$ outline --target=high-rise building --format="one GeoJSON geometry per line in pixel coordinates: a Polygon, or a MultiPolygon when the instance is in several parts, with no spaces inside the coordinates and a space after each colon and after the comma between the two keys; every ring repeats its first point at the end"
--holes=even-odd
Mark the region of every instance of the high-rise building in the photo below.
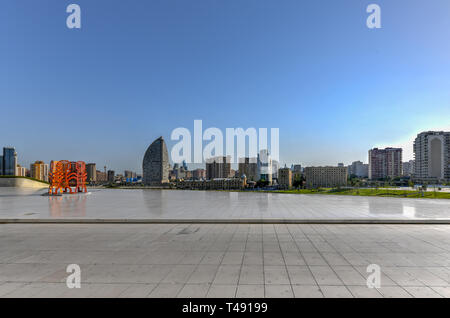
{"type": "Polygon", "coordinates": [[[192,177],[192,172],[188,170],[187,169],[187,165],[185,161],[183,161],[182,165],[178,164],[179,163],[174,163],[173,169],[169,171],[170,179],[176,180],[177,179],[191,179],[192,177]]]}
{"type": "Polygon", "coordinates": [[[2,165],[2,171],[0,171],[0,174],[5,175],[14,176],[16,172],[17,160],[17,154],[14,147],[5,147],[3,148],[2,165]]]}
{"type": "Polygon", "coordinates": [[[359,178],[367,178],[368,176],[369,165],[364,163],[360,161],[354,161],[349,167],[349,173],[350,175],[354,175],[359,178]]]}
{"type": "Polygon", "coordinates": [[[98,170],[96,172],[96,183],[103,183],[107,182],[107,174],[105,172],[98,170]]]}
{"type": "Polygon", "coordinates": [[[218,157],[208,158],[206,161],[206,180],[210,180],[218,178],[227,178],[231,177],[231,157],[227,157],[223,156],[224,157],[218,157]]]}
{"type": "Polygon", "coordinates": [[[168,151],[163,137],[159,137],[149,146],[144,156],[143,163],[143,184],[150,185],[159,185],[162,183],[169,183],[169,168],[170,168],[168,151]]]}
{"type": "Polygon", "coordinates": [[[244,158],[239,158],[238,171],[239,169],[239,177],[245,175],[247,179],[247,181],[257,181],[258,173],[258,171],[257,158],[252,158],[246,157],[244,158]]]}
{"type": "Polygon", "coordinates": [[[126,179],[130,179],[130,178],[132,179],[137,177],[135,176],[137,176],[135,172],[126,170],[124,172],[124,176],[126,179]]]}
{"type": "Polygon", "coordinates": [[[414,160],[410,160],[407,162],[403,162],[402,165],[402,175],[405,176],[411,176],[414,174],[414,170],[415,162],[414,160]]]}
{"type": "Polygon", "coordinates": [[[206,178],[206,170],[204,169],[197,169],[192,171],[192,176],[194,180],[205,180],[206,178]]]}
{"type": "Polygon", "coordinates": [[[302,171],[302,166],[299,164],[294,164],[291,166],[293,181],[298,180],[300,180],[301,177],[303,172],[302,171]]]}
{"type": "Polygon", "coordinates": [[[393,178],[401,176],[402,172],[402,148],[389,148],[381,149],[375,148],[370,150],[369,151],[369,166],[368,177],[373,180],[389,178],[393,178]]]}
{"type": "Polygon", "coordinates": [[[344,163],[338,163],[338,165],[336,166],[340,167],[344,167],[344,163]]]}
{"type": "Polygon", "coordinates": [[[308,188],[327,187],[332,187],[345,186],[347,183],[348,171],[347,167],[339,167],[328,166],[324,167],[305,167],[304,172],[306,185],[308,188]]]}
{"type": "Polygon", "coordinates": [[[280,169],[280,165],[278,161],[276,160],[272,160],[272,179],[277,179],[278,177],[278,170],[280,169]]]}
{"type": "Polygon", "coordinates": [[[174,163],[173,168],[169,170],[169,180],[174,180],[179,179],[179,172],[180,168],[178,163],[174,163]]]}
{"type": "Polygon", "coordinates": [[[86,172],[87,176],[86,181],[88,183],[94,183],[97,181],[96,164],[94,163],[90,163],[86,164],[86,172]]]}
{"type": "Polygon", "coordinates": [[[426,182],[430,181],[433,182],[443,180],[450,180],[450,132],[436,131],[429,131],[418,134],[414,143],[414,151],[415,163],[414,178],[419,181],[426,182]]]}
{"type": "Polygon", "coordinates": [[[14,175],[24,177],[28,174],[27,173],[26,168],[21,166],[22,165],[17,164],[16,170],[16,174],[14,175]]]}
{"type": "Polygon", "coordinates": [[[48,178],[49,166],[42,161],[35,161],[37,162],[31,164],[30,167],[30,174],[32,178],[37,179],[43,181],[47,181],[48,183],[48,178]]]}
{"type": "Polygon", "coordinates": [[[298,172],[296,171],[301,172],[302,172],[302,166],[299,164],[293,164],[291,167],[291,168],[293,172],[298,172]]]}
{"type": "Polygon", "coordinates": [[[111,170],[108,170],[107,173],[107,182],[112,183],[114,182],[115,176],[115,171],[111,170]]]}
{"type": "Polygon", "coordinates": [[[272,184],[272,160],[269,151],[265,149],[262,149],[258,155],[257,161],[258,167],[258,180],[262,180],[267,181],[271,184],[272,184]]]}
{"type": "Polygon", "coordinates": [[[278,181],[279,187],[284,189],[288,189],[292,187],[292,170],[288,168],[285,165],[285,167],[278,170],[278,181]]]}

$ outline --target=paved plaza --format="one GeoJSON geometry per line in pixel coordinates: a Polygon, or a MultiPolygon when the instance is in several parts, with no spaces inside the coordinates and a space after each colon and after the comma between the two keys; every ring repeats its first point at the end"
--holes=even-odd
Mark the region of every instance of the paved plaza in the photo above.
{"type": "Polygon", "coordinates": [[[195,221],[206,220],[257,220],[271,221],[276,220],[360,220],[365,221],[378,220],[443,220],[450,223],[450,200],[440,199],[424,199],[322,195],[309,195],[270,193],[214,191],[111,189],[90,189],[88,194],[69,194],[54,197],[42,196],[45,190],[26,190],[15,188],[0,188],[0,222],[17,219],[27,220],[116,220],[121,222],[132,221],[191,220],[195,221]]]}
{"type": "Polygon", "coordinates": [[[393,225],[259,224],[0,224],[0,297],[450,297],[450,225],[393,225]],[[369,289],[366,285],[366,269],[368,264],[378,264],[382,270],[381,289],[369,289]],[[78,264],[81,268],[81,289],[68,289],[65,283],[67,275],[66,268],[68,264],[78,264]]]}

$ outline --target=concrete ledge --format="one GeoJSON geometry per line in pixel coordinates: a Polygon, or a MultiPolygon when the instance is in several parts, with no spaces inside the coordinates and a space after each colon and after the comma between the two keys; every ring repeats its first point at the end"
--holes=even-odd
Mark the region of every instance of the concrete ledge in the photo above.
{"type": "Polygon", "coordinates": [[[49,185],[46,183],[26,178],[16,177],[6,178],[8,177],[4,177],[0,178],[0,187],[8,187],[29,188],[35,188],[39,189],[48,188],[49,185]]]}
{"type": "Polygon", "coordinates": [[[0,224],[450,224],[450,219],[414,219],[410,220],[406,219],[80,219],[12,219],[0,219],[0,224]]]}

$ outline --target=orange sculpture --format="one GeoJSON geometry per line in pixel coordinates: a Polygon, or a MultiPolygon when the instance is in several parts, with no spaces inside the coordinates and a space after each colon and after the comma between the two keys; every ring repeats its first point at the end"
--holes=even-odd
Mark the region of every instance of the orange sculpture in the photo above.
{"type": "Polygon", "coordinates": [[[59,161],[51,161],[50,169],[49,174],[49,183],[50,183],[48,191],[49,195],[56,195],[60,193],[68,193],[87,192],[86,185],[86,179],[87,175],[85,162],[82,161],[72,162],[65,160],[59,161]]]}

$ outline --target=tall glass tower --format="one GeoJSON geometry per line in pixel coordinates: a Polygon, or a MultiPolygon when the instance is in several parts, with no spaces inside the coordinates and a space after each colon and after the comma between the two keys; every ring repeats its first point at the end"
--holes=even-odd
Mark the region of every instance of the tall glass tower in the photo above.
{"type": "Polygon", "coordinates": [[[17,158],[17,153],[15,152],[15,148],[11,147],[4,147],[3,150],[3,175],[10,175],[14,176],[16,174],[17,158]]]}

